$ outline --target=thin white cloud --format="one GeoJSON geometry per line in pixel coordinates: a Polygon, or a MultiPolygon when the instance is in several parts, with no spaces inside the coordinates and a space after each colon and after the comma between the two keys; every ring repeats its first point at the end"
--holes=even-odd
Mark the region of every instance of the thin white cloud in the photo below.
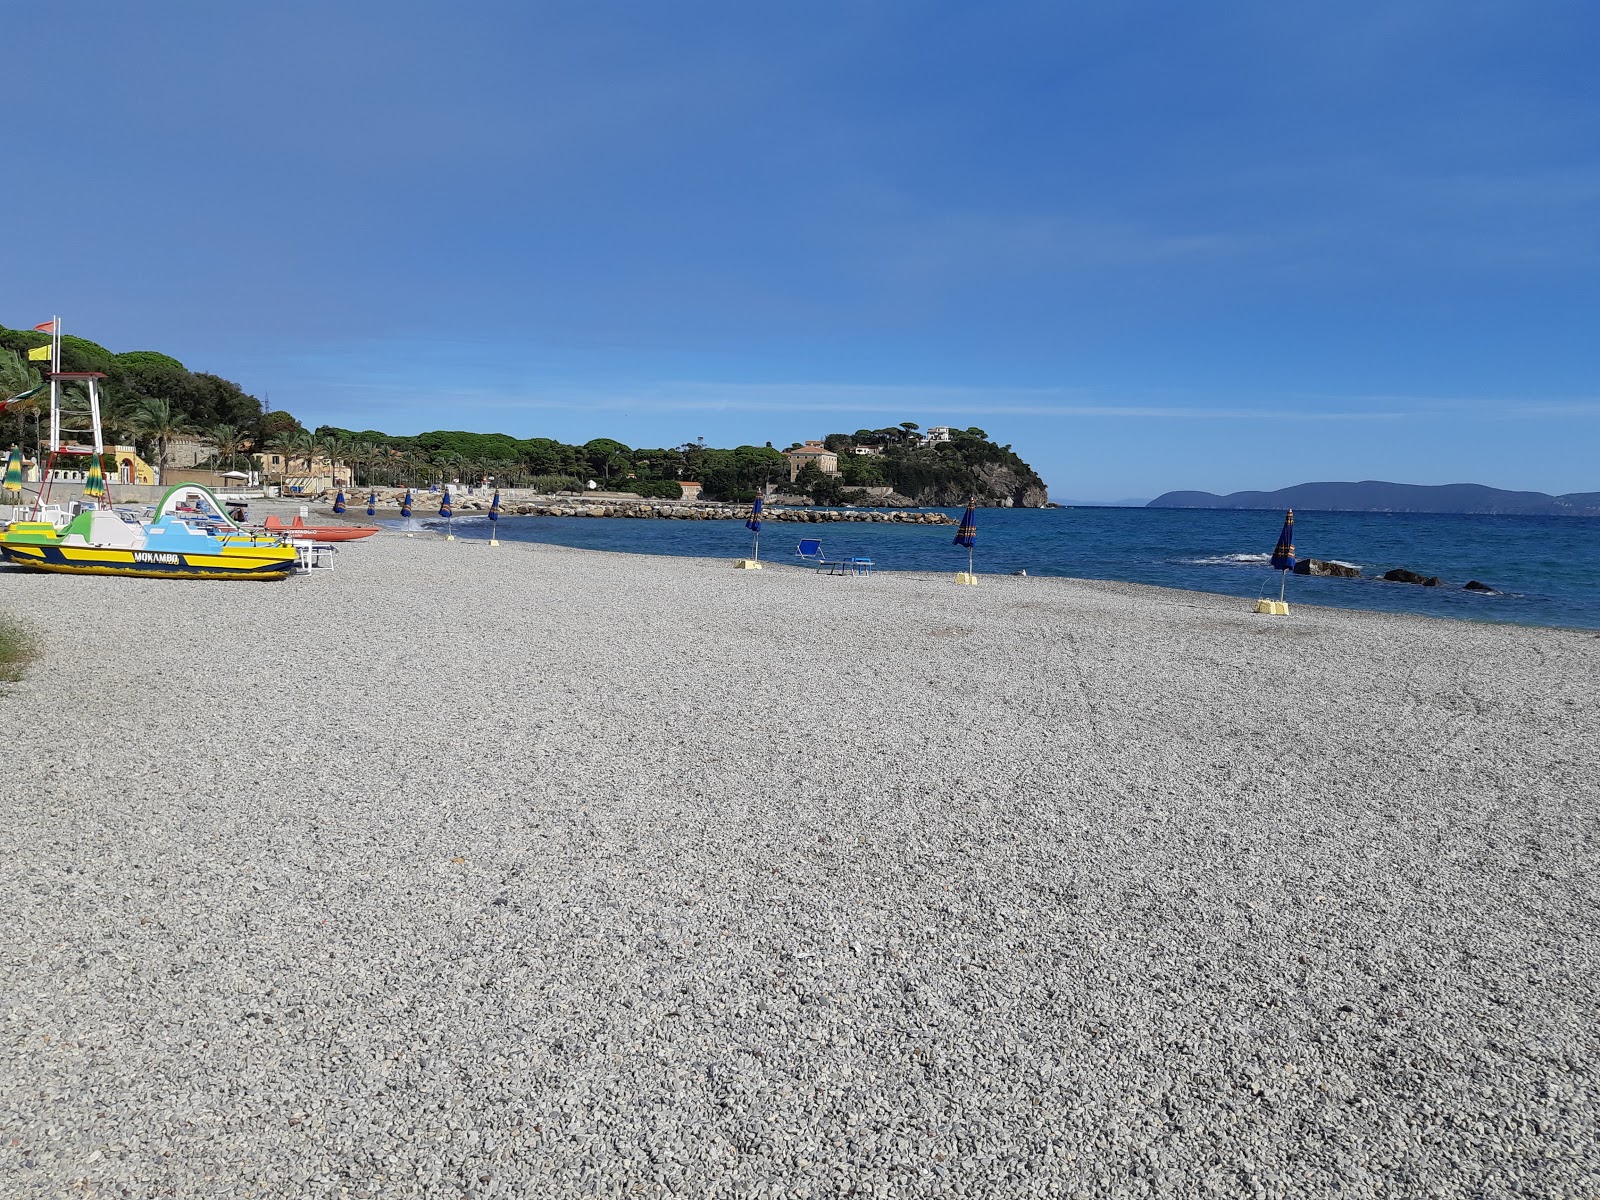
{"type": "Polygon", "coordinates": [[[971,420],[999,416],[1227,421],[1396,421],[1416,414],[1391,408],[1352,408],[1273,405],[1269,407],[1104,402],[1074,389],[957,388],[904,385],[753,384],[683,381],[636,389],[548,387],[524,394],[508,395],[506,389],[472,388],[435,389],[424,385],[327,381],[322,384],[330,390],[370,392],[369,406],[396,400],[496,410],[612,411],[617,412],[821,413],[891,414],[897,416],[906,412],[971,420]]]}

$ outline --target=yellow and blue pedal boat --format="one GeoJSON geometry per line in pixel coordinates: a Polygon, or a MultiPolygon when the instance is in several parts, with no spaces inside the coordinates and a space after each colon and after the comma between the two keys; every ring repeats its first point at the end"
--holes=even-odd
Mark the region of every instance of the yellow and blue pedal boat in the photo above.
{"type": "MultiPolygon", "coordinates": [[[[61,529],[43,520],[14,522],[0,534],[0,557],[20,567],[48,572],[170,578],[283,579],[297,568],[297,550],[276,538],[256,536],[230,520],[203,522],[169,504],[170,491],[153,522],[146,524],[108,509],[83,510],[61,529]]],[[[189,484],[184,491],[207,491],[189,484]]],[[[221,513],[220,504],[211,511],[221,513]]]]}

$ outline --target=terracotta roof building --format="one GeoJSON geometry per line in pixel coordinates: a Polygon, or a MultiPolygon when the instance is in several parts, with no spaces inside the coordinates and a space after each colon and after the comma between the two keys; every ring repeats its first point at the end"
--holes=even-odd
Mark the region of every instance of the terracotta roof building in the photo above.
{"type": "Polygon", "coordinates": [[[789,463],[791,483],[795,480],[800,470],[808,463],[814,463],[823,474],[831,476],[838,474],[838,455],[833,451],[826,449],[820,441],[808,441],[802,446],[783,452],[789,463]]]}

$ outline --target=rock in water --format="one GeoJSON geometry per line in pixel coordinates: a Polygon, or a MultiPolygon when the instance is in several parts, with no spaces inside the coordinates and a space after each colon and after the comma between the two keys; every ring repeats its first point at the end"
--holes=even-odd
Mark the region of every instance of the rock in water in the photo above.
{"type": "Polygon", "coordinates": [[[1293,572],[1299,575],[1356,578],[1360,578],[1360,568],[1349,564],[1327,561],[1314,558],[1298,559],[1293,572]]]}
{"type": "Polygon", "coordinates": [[[1479,581],[1475,580],[1469,580],[1464,586],[1464,590],[1469,590],[1489,594],[1496,594],[1494,589],[1479,581]]]}
{"type": "Polygon", "coordinates": [[[1385,581],[1401,582],[1421,585],[1426,583],[1426,578],[1418,573],[1402,568],[1396,568],[1386,572],[1382,577],[1385,581]]]}

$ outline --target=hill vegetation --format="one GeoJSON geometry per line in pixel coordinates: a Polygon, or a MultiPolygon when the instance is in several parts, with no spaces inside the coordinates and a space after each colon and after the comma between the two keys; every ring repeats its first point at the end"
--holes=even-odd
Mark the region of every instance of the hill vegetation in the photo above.
{"type": "MultiPolygon", "coordinates": [[[[606,436],[575,445],[544,437],[518,438],[502,433],[439,430],[404,436],[324,425],[309,430],[289,412],[273,411],[230,380],[190,369],[174,357],[150,349],[115,353],[85,338],[62,338],[62,370],[102,372],[103,422],[108,441],[134,444],[146,458],[164,467],[168,443],[182,435],[199,436],[216,445],[215,465],[232,466],[268,450],[285,459],[290,477],[302,465],[308,475],[317,461],[339,464],[356,485],[422,485],[442,479],[477,480],[488,476],[504,486],[536,486],[548,491],[583,487],[590,478],[603,488],[672,499],[681,495],[679,481],[698,481],[706,498],[745,503],[770,484],[788,485],[789,461],[773,445],[714,448],[695,441],[673,446],[634,448],[606,436]]],[[[914,422],[828,435],[825,445],[838,454],[839,474],[833,477],[809,467],[794,485],[820,504],[870,500],[865,489],[886,487],[918,505],[957,505],[976,495],[981,503],[1033,506],[1045,504],[1044,482],[1007,446],[995,445],[981,429],[952,430],[948,441],[926,443],[914,422]]],[[[27,350],[49,344],[44,333],[0,327],[0,403],[40,384],[39,365],[26,361],[27,350]]],[[[5,407],[0,419],[0,438],[37,454],[49,401],[41,394],[5,407]]]]}
{"type": "Polygon", "coordinates": [[[858,430],[853,434],[829,433],[822,444],[837,454],[839,475],[829,479],[813,466],[804,467],[796,481],[817,503],[830,503],[861,498],[863,489],[888,486],[897,494],[920,505],[949,506],[964,504],[973,496],[982,504],[1040,508],[1048,501],[1043,479],[1007,445],[996,445],[981,428],[950,429],[948,441],[926,441],[912,421],[894,427],[858,430]]]}

